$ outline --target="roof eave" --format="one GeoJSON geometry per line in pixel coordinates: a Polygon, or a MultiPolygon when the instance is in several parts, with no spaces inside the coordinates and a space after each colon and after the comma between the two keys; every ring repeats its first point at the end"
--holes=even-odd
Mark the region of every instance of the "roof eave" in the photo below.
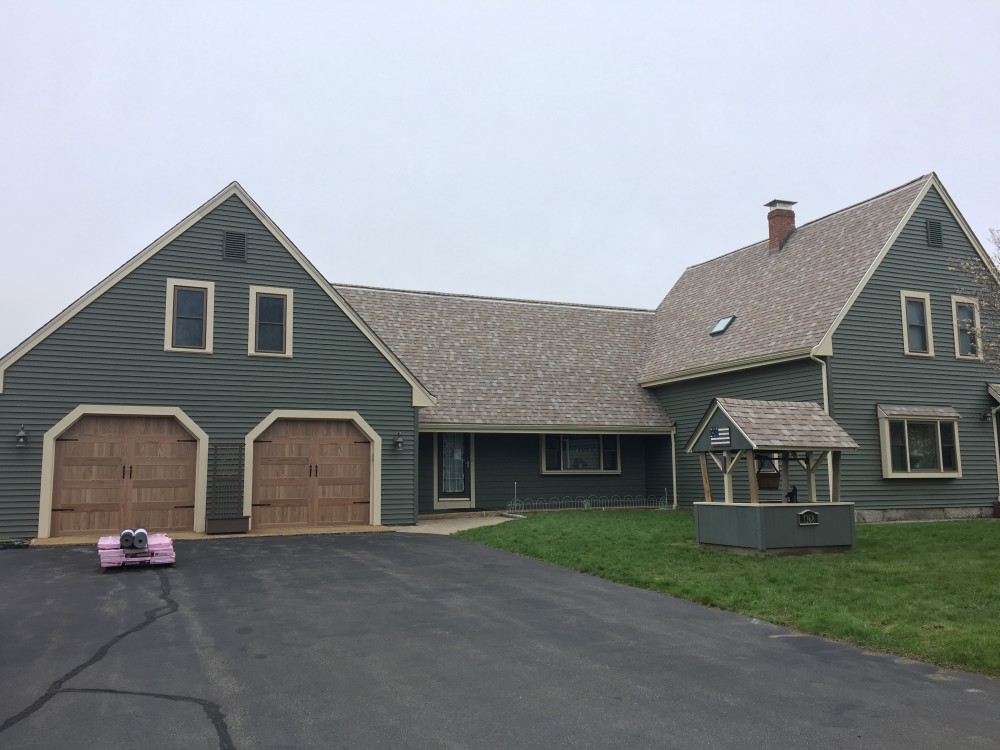
{"type": "Polygon", "coordinates": [[[686,380],[701,378],[741,370],[776,364],[810,357],[814,350],[813,348],[799,348],[777,353],[727,362],[726,363],[700,367],[660,376],[639,380],[638,384],[643,387],[648,388],[674,383],[686,380]]]}
{"type": "Polygon", "coordinates": [[[646,434],[673,435],[677,431],[673,423],[666,426],[654,426],[611,424],[541,424],[537,423],[513,424],[455,422],[420,422],[419,432],[468,432],[472,433],[549,434],[557,433],[574,434],[646,434]]]}

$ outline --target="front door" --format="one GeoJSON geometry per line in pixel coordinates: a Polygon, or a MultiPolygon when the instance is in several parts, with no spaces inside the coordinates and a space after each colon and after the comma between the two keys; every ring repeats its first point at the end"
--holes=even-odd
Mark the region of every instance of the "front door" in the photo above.
{"type": "Polygon", "coordinates": [[[435,509],[460,508],[474,508],[473,474],[472,465],[472,436],[468,433],[438,433],[436,444],[436,482],[437,490],[435,500],[435,509]]]}

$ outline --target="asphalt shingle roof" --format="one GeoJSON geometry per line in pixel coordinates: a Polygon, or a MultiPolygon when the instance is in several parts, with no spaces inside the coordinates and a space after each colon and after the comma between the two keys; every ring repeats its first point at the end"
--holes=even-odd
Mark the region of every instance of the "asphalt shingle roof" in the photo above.
{"type": "Polygon", "coordinates": [[[810,402],[797,402],[750,400],[719,398],[716,402],[757,449],[789,450],[794,449],[851,450],[858,449],[858,445],[818,404],[810,402]]]}
{"type": "Polygon", "coordinates": [[[640,380],[647,382],[757,358],[810,349],[817,346],[931,176],[926,175],[900,187],[797,228],[779,250],[770,250],[766,240],[687,269],[657,308],[640,380]],[[723,335],[708,335],[719,320],[731,315],[737,316],[723,335]]]}
{"type": "Polygon", "coordinates": [[[671,424],[656,398],[637,383],[653,311],[499,299],[339,285],[335,288],[438,400],[437,406],[420,409],[420,422],[436,424],[473,424],[513,426],[552,425],[669,429],[671,424]]]}

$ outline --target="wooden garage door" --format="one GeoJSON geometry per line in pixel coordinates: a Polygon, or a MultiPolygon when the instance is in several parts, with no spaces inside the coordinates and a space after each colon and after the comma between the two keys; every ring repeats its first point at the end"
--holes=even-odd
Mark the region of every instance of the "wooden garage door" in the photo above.
{"type": "Polygon", "coordinates": [[[327,420],[278,420],[255,441],[254,455],[252,515],[253,528],[292,526],[316,526],[370,523],[371,446],[366,436],[352,422],[327,420]]]}
{"type": "Polygon", "coordinates": [[[144,527],[151,531],[193,530],[197,442],[173,417],[86,416],[56,439],[51,534],[55,536],[93,533],[112,534],[127,528],[144,527]]]}

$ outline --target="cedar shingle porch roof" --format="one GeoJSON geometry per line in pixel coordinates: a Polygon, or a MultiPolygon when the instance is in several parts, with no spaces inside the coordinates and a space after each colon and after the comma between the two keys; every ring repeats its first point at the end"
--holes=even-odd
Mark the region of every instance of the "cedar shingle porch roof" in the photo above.
{"type": "Polygon", "coordinates": [[[439,400],[436,406],[420,409],[420,423],[437,425],[538,426],[669,431],[672,425],[654,395],[637,384],[652,311],[455,295],[342,285],[334,287],[439,400]]]}
{"type": "MultiPolygon", "coordinates": [[[[713,402],[747,438],[754,450],[856,450],[859,446],[818,404],[811,402],[767,401],[718,398],[713,402]]],[[[689,449],[701,433],[714,410],[711,406],[687,445],[689,449]]]]}

